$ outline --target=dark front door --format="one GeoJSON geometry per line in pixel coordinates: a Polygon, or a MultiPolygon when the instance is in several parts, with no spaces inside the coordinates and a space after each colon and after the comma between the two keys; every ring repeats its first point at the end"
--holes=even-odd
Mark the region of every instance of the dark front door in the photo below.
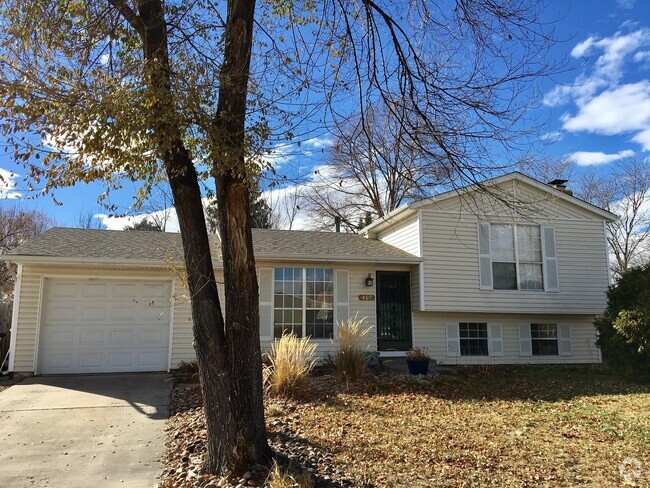
{"type": "Polygon", "coordinates": [[[378,351],[387,351],[391,350],[404,351],[412,347],[411,311],[410,300],[410,272],[376,271],[377,289],[377,313],[378,351]]]}

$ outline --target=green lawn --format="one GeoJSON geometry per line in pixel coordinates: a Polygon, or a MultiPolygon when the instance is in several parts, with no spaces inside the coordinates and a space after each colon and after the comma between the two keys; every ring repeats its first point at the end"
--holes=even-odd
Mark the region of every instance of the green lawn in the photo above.
{"type": "Polygon", "coordinates": [[[267,414],[270,438],[275,446],[294,443],[313,450],[316,472],[327,472],[320,464],[326,463],[336,467],[341,478],[346,478],[358,486],[620,486],[625,481],[619,469],[629,476],[632,486],[650,486],[650,386],[631,383],[590,368],[487,368],[441,377],[432,381],[401,377],[367,380],[362,387],[342,391],[329,377],[311,379],[315,392],[304,401],[267,400],[267,414]]]}

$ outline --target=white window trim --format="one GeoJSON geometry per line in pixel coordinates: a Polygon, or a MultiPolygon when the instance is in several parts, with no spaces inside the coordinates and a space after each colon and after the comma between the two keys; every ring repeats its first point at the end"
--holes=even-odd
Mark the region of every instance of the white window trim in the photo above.
{"type": "MultiPolygon", "coordinates": [[[[491,344],[490,323],[486,321],[460,321],[456,323],[458,334],[458,357],[472,358],[491,357],[493,356],[491,348],[491,344]],[[471,324],[473,323],[478,324],[485,324],[487,331],[487,338],[485,338],[487,345],[488,355],[463,355],[462,352],[461,341],[468,338],[460,338],[460,323],[471,324]]],[[[481,338],[469,338],[471,340],[484,340],[481,338]]]]}
{"type": "MultiPolygon", "coordinates": [[[[560,290],[546,290],[546,275],[546,259],[544,245],[543,226],[539,225],[540,233],[540,237],[542,253],[542,262],[541,260],[543,286],[539,289],[524,289],[520,288],[520,274],[519,247],[517,237],[517,227],[521,225],[526,226],[535,224],[513,224],[513,231],[515,258],[515,262],[517,285],[517,289],[500,289],[494,288],[494,278],[491,267],[490,272],[492,276],[492,287],[481,286],[481,278],[479,274],[479,289],[485,291],[493,291],[501,293],[513,293],[511,292],[537,294],[545,292],[553,292],[557,293],[560,290]]],[[[490,233],[488,240],[490,244],[490,267],[495,262],[492,258],[492,239],[490,238],[492,225],[508,225],[506,224],[496,223],[483,221],[479,221],[478,233],[481,233],[480,224],[483,223],[489,225],[488,229],[490,233]]],[[[480,252],[480,241],[478,244],[479,266],[480,269],[480,259],[483,255],[480,252]]],[[[495,261],[501,263],[512,263],[512,261],[495,261]]],[[[526,263],[533,263],[531,262],[523,262],[526,263]]]]}
{"type": "MultiPolygon", "coordinates": [[[[336,272],[336,268],[318,267],[308,267],[300,266],[302,277],[302,310],[301,317],[302,337],[309,337],[309,341],[320,342],[328,342],[337,338],[337,329],[336,304],[337,306],[336,297],[337,287],[336,272]],[[332,308],[322,310],[331,310],[333,323],[332,338],[326,337],[315,337],[306,335],[306,314],[307,310],[318,310],[312,308],[308,309],[306,306],[306,274],[307,268],[316,269],[325,269],[332,270],[333,289],[332,302],[332,308]]],[[[275,269],[296,268],[299,266],[280,266],[273,268],[272,308],[273,313],[272,330],[272,340],[277,340],[281,338],[275,336],[275,329],[274,312],[276,311],[275,300],[275,269]]],[[[296,308],[287,309],[282,308],[279,310],[299,310],[296,308]]]]}
{"type": "Polygon", "coordinates": [[[530,343],[531,357],[557,357],[561,356],[560,351],[559,325],[557,322],[531,322],[527,324],[529,328],[530,343]],[[539,338],[532,338],[532,324],[543,325],[555,325],[556,331],[556,336],[555,340],[557,344],[558,353],[551,355],[547,354],[545,355],[535,354],[532,345],[534,340],[549,341],[549,342],[553,339],[539,338]]]}

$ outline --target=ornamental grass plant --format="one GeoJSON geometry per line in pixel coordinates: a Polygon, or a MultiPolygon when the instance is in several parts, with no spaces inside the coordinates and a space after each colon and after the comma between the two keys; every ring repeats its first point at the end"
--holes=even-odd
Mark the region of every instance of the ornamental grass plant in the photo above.
{"type": "Polygon", "coordinates": [[[269,393],[282,396],[294,396],[304,386],[306,378],[314,367],[315,363],[314,357],[317,345],[310,342],[308,337],[300,338],[293,334],[284,334],[280,339],[273,342],[268,357],[270,365],[264,366],[263,375],[265,387],[269,393]]]}
{"type": "Polygon", "coordinates": [[[366,354],[368,347],[365,337],[371,331],[371,327],[363,327],[363,322],[365,318],[359,319],[355,314],[355,317],[341,322],[338,325],[339,349],[335,359],[336,371],[337,377],[341,380],[348,382],[355,382],[363,376],[366,368],[366,354]]]}

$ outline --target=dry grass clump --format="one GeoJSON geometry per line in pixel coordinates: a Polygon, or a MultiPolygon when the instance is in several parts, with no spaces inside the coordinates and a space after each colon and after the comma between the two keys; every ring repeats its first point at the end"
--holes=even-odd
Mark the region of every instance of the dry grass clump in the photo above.
{"type": "Polygon", "coordinates": [[[309,472],[305,470],[300,470],[300,474],[296,468],[291,466],[287,469],[281,468],[278,463],[274,460],[272,468],[266,481],[265,486],[269,488],[310,488],[314,487],[312,478],[309,472]]]}
{"type": "Polygon", "coordinates": [[[310,342],[308,338],[298,338],[293,334],[284,334],[281,339],[273,342],[269,356],[270,365],[264,367],[263,376],[265,386],[268,392],[276,395],[293,396],[304,386],[305,380],[315,365],[314,356],[317,345],[310,342]]]}
{"type": "Polygon", "coordinates": [[[339,350],[335,359],[336,371],[338,377],[342,380],[349,382],[354,382],[363,376],[366,366],[366,359],[365,352],[368,346],[364,339],[367,334],[371,331],[371,327],[363,327],[363,322],[366,318],[358,319],[355,314],[355,317],[344,321],[338,324],[339,350]]]}

